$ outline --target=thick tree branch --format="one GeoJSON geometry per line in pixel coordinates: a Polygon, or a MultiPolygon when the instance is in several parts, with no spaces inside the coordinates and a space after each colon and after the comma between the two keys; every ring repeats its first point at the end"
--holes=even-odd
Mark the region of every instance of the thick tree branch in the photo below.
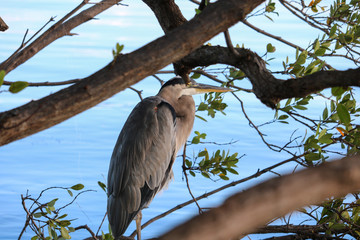
{"type": "MultiPolygon", "coordinates": [[[[50,127],[67,119],[83,111],[88,109],[148,76],[153,74],[170,63],[178,60],[200,47],[202,44],[221,32],[222,32],[242,19],[264,0],[249,1],[225,0],[220,0],[206,8],[202,13],[193,19],[170,32],[166,35],[129,54],[119,56],[114,63],[111,63],[102,69],[78,83],[39,100],[30,102],[22,106],[0,114],[0,146],[30,135],[50,127]]],[[[14,66],[18,63],[16,63],[8,65],[14,66]]]]}
{"type": "Polygon", "coordinates": [[[238,193],[227,199],[220,207],[212,209],[199,216],[195,217],[165,234],[158,239],[186,240],[205,239],[209,240],[216,239],[231,239],[235,237],[243,236],[266,224],[274,218],[284,215],[301,207],[322,202],[330,197],[341,197],[360,188],[360,156],[354,156],[323,164],[321,166],[300,171],[293,174],[269,180],[241,193],[238,193]]]}
{"type": "MultiPolygon", "coordinates": [[[[186,18],[182,14],[179,8],[175,3],[174,0],[143,0],[151,9],[155,15],[157,19],[165,34],[187,22],[186,18]]],[[[188,78],[188,75],[191,69],[181,63],[182,62],[177,61],[172,63],[173,64],[176,75],[179,75],[186,79],[188,78]]]]}
{"type": "MultiPolygon", "coordinates": [[[[288,225],[270,225],[256,229],[253,233],[254,234],[278,233],[294,233],[300,236],[307,237],[314,237],[315,234],[324,233],[330,228],[326,225],[325,224],[313,225],[294,225],[290,224],[288,225]]],[[[338,234],[347,233],[349,230],[349,228],[345,228],[337,229],[332,229],[331,232],[334,233],[338,234]]]]}
{"type": "Polygon", "coordinates": [[[247,49],[238,48],[236,49],[239,54],[238,57],[231,53],[231,52],[228,48],[217,46],[203,46],[203,47],[185,57],[181,60],[183,64],[190,67],[205,66],[220,63],[234,66],[242,70],[250,80],[253,86],[253,90],[255,94],[263,103],[272,108],[274,108],[280,100],[295,97],[302,97],[322,90],[326,88],[336,87],[360,86],[360,68],[343,71],[321,71],[301,78],[287,79],[289,80],[276,79],[266,68],[265,62],[255,53],[247,49]]]}

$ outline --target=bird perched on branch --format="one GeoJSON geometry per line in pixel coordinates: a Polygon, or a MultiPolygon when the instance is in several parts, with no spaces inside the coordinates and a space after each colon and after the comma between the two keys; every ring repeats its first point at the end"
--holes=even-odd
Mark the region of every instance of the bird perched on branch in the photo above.
{"type": "MultiPolygon", "coordinates": [[[[230,89],[202,84],[199,84],[192,80],[187,85],[181,77],[175,77],[164,84],[156,96],[146,98],[139,103],[130,114],[121,131],[114,148],[110,163],[108,175],[108,196],[107,209],[109,222],[115,239],[119,239],[126,230],[132,220],[140,213],[143,208],[148,206],[156,194],[169,183],[173,176],[172,167],[178,151],[185,143],[190,133],[193,126],[195,115],[195,104],[191,95],[208,92],[223,92],[230,91],[230,89]]],[[[137,223],[138,235],[138,240],[140,237],[140,217],[138,217],[137,223]]]]}

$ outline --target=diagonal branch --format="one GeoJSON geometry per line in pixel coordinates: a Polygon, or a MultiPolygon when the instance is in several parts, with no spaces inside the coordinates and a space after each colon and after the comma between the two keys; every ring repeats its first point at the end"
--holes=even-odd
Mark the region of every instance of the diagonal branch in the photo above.
{"type": "MultiPolygon", "coordinates": [[[[241,20],[264,0],[258,0],[254,1],[220,0],[206,8],[201,14],[162,37],[129,54],[119,56],[116,60],[80,82],[39,100],[30,102],[24,105],[6,112],[0,113],[0,146],[30,135],[50,127],[94,106],[99,103],[145,78],[171,63],[177,61],[198,48],[205,42],[213,37],[241,20]]],[[[20,62],[8,65],[15,66],[20,62]]]]}
{"type": "Polygon", "coordinates": [[[159,239],[185,240],[205,239],[209,240],[216,239],[231,239],[238,238],[247,234],[266,224],[274,218],[284,215],[301,207],[321,202],[332,196],[337,197],[343,196],[360,188],[360,156],[354,156],[335,161],[329,162],[317,167],[307,169],[288,175],[266,181],[252,188],[229,197],[222,205],[193,218],[158,238],[159,239]]]}
{"type": "Polygon", "coordinates": [[[0,64],[0,70],[5,70],[7,73],[11,71],[28,60],[44,48],[56,40],[64,36],[69,35],[71,30],[85,22],[89,21],[95,16],[102,12],[121,1],[122,0],[104,0],[97,4],[83,11],[77,15],[66,21],[65,20],[82,7],[89,1],[85,0],[72,11],[46,31],[29,45],[23,49],[19,52],[11,56],[6,60],[0,64]]]}

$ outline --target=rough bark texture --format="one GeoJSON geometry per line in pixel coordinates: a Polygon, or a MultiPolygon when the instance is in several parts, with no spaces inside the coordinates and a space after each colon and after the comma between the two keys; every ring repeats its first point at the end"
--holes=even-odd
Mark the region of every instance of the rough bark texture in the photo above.
{"type": "MultiPolygon", "coordinates": [[[[157,19],[165,34],[187,22],[186,18],[182,14],[179,8],[175,3],[174,0],[143,0],[151,9],[155,15],[157,19]]],[[[179,61],[175,61],[177,62],[173,62],[174,70],[176,75],[179,75],[186,79],[191,69],[179,61]]]]}
{"type": "Polygon", "coordinates": [[[182,25],[160,38],[129,54],[119,56],[116,61],[76,84],[37,101],[33,101],[18,108],[6,112],[0,113],[0,146],[10,142],[30,135],[50,127],[67,119],[83,111],[88,109],[113,95],[161,69],[170,63],[178,60],[200,47],[204,43],[219,33],[224,31],[231,26],[241,20],[264,0],[251,1],[221,0],[209,6],[199,15],[187,23],[182,25]]]}
{"type": "Polygon", "coordinates": [[[232,239],[236,237],[242,236],[255,230],[256,228],[264,225],[274,218],[284,215],[301,207],[319,203],[332,196],[339,197],[343,196],[360,188],[360,156],[347,158],[324,164],[319,167],[304,170],[285,176],[269,180],[245,191],[234,195],[229,198],[219,207],[210,210],[201,215],[195,217],[165,234],[157,239],[188,240],[197,240],[204,239],[209,240],[232,239]]]}
{"type": "Polygon", "coordinates": [[[167,33],[181,25],[187,21],[183,15],[182,14],[179,8],[175,3],[173,0],[143,0],[151,9],[157,18],[160,25],[165,33],[167,33]]]}
{"type": "Polygon", "coordinates": [[[285,80],[275,78],[266,68],[265,62],[255,53],[247,49],[240,48],[236,49],[240,56],[235,56],[228,48],[217,46],[203,46],[181,60],[182,64],[192,68],[199,66],[206,66],[219,63],[235,66],[243,71],[252,83],[254,94],[265,104],[273,109],[280,100],[295,97],[304,97],[308,95],[322,90],[326,88],[335,87],[360,86],[360,68],[343,71],[321,71],[304,77],[285,80]]]}

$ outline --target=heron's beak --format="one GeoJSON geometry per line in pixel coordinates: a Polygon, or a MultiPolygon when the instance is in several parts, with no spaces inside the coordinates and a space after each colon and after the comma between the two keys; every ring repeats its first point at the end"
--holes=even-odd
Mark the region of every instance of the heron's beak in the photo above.
{"type": "Polygon", "coordinates": [[[194,94],[206,93],[211,92],[226,92],[233,91],[232,89],[228,88],[220,87],[204,84],[196,83],[195,81],[191,81],[191,82],[188,86],[187,85],[188,89],[193,89],[191,90],[196,92],[194,94]]]}

